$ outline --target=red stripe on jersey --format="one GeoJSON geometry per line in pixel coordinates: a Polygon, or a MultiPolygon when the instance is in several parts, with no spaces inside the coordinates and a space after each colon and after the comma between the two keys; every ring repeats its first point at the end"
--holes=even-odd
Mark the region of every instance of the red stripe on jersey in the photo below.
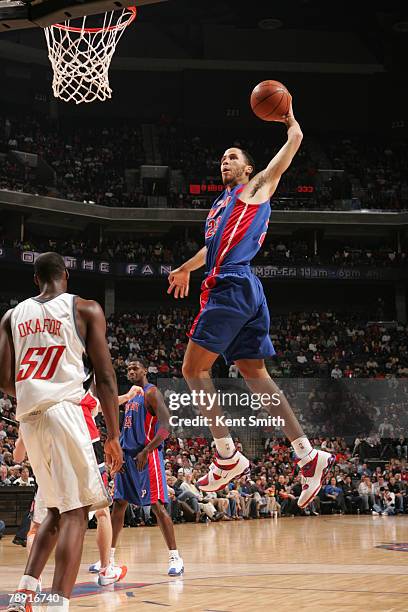
{"type": "MultiPolygon", "coordinates": [[[[157,467],[161,467],[156,465],[156,456],[157,448],[154,451],[148,454],[148,466],[150,486],[151,503],[153,504],[157,502],[159,497],[159,479],[157,467]]],[[[154,426],[157,420],[157,417],[152,415],[147,411],[144,427],[145,427],[145,446],[151,441],[154,436],[154,426]]]]}
{"type": "Polygon", "coordinates": [[[165,499],[164,495],[163,482],[163,476],[161,468],[160,461],[159,453],[158,449],[155,449],[156,459],[156,464],[158,476],[159,492],[159,499],[163,501],[163,503],[165,499]]]}
{"type": "Polygon", "coordinates": [[[156,416],[151,414],[147,411],[144,425],[145,435],[145,445],[146,445],[153,439],[154,435],[154,428],[156,424],[157,420],[156,416]]]}
{"type": "MultiPolygon", "coordinates": [[[[161,467],[158,449],[155,449],[154,451],[148,454],[148,469],[149,473],[151,504],[157,503],[159,499],[164,501],[164,493],[162,481],[161,467]]],[[[155,434],[154,429],[157,422],[157,416],[151,414],[147,412],[144,426],[145,428],[145,445],[147,445],[153,438],[155,434]]]]}
{"type": "Polygon", "coordinates": [[[213,289],[216,283],[216,278],[217,270],[215,267],[212,271],[202,283],[200,298],[200,308],[199,312],[194,320],[189,332],[187,335],[190,337],[193,335],[202,313],[206,306],[208,302],[210,295],[211,289],[213,289]]]}
{"type": "Polygon", "coordinates": [[[151,504],[157,503],[159,496],[159,482],[155,456],[156,450],[148,454],[148,464],[150,487],[150,498],[151,504]]]}
{"type": "Polygon", "coordinates": [[[259,209],[258,205],[250,205],[238,199],[224,229],[220,244],[216,258],[216,267],[219,267],[227,254],[231,250],[242,240],[256,215],[259,209]]]}
{"type": "Polygon", "coordinates": [[[88,392],[81,401],[80,404],[82,408],[84,416],[92,442],[98,441],[100,438],[100,434],[92,415],[92,412],[97,405],[97,400],[88,392]]]}

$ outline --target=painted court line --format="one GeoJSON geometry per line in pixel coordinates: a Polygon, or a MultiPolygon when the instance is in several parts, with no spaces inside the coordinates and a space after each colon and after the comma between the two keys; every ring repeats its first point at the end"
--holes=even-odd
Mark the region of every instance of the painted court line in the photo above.
{"type": "MultiPolygon", "coordinates": [[[[80,598],[95,595],[107,595],[112,593],[112,589],[105,590],[94,582],[86,582],[84,583],[79,583],[75,585],[74,590],[70,599],[80,598]]],[[[115,591],[127,590],[141,588],[152,585],[150,583],[115,583],[113,586],[115,591]]],[[[6,609],[9,604],[11,594],[4,593],[0,593],[0,610],[6,609]]],[[[44,593],[49,593],[50,589],[45,589],[44,593]]]]}

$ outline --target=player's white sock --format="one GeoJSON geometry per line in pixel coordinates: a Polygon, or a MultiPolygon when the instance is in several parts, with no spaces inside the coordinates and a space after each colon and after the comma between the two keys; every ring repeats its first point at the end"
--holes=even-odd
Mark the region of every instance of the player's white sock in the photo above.
{"type": "Polygon", "coordinates": [[[29,575],[23,575],[19,583],[18,590],[26,590],[36,592],[36,591],[38,584],[38,579],[33,577],[29,575]]]}
{"type": "Polygon", "coordinates": [[[310,443],[310,442],[306,436],[298,438],[291,443],[294,450],[298,458],[298,459],[302,459],[307,456],[311,451],[312,453],[313,448],[310,443]]]}
{"type": "Polygon", "coordinates": [[[234,453],[236,449],[233,441],[231,436],[222,438],[214,439],[217,450],[219,455],[223,458],[227,458],[231,457],[234,453]]]}
{"type": "Polygon", "coordinates": [[[110,565],[114,565],[115,563],[115,551],[116,549],[112,547],[110,551],[110,556],[109,561],[110,565]]]}
{"type": "Polygon", "coordinates": [[[176,550],[169,550],[169,556],[173,556],[177,558],[179,557],[179,554],[178,549],[174,549],[176,550]]]}
{"type": "Polygon", "coordinates": [[[62,597],[59,598],[59,603],[57,604],[52,604],[47,606],[47,612],[67,612],[69,609],[69,599],[62,597]]]}

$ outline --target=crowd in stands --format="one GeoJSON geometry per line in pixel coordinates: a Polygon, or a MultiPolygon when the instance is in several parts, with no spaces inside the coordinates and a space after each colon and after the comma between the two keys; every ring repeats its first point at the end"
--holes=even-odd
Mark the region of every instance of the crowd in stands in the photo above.
{"type": "MultiPolygon", "coordinates": [[[[8,246],[20,252],[29,251],[40,252],[55,251],[65,256],[123,262],[177,264],[188,259],[200,249],[203,239],[198,232],[194,232],[187,238],[176,237],[171,233],[158,239],[147,236],[134,239],[125,238],[120,240],[106,239],[98,241],[71,238],[62,240],[49,238],[29,237],[23,240],[8,240],[2,237],[0,231],[0,246],[8,246]]],[[[293,239],[289,236],[283,238],[267,236],[257,256],[253,261],[253,265],[332,265],[338,267],[370,266],[375,267],[404,267],[407,262],[407,252],[404,246],[399,253],[395,247],[386,245],[367,247],[351,243],[347,245],[331,242],[323,242],[318,248],[316,254],[307,241],[293,239]]]]}
{"type": "MultiPolygon", "coordinates": [[[[358,513],[393,515],[408,512],[408,470],[407,465],[408,441],[403,435],[398,438],[388,438],[390,430],[382,429],[383,438],[378,438],[377,467],[372,468],[365,458],[373,438],[356,437],[350,446],[343,437],[316,437],[312,442],[315,446],[336,454],[336,464],[326,479],[318,498],[305,510],[300,510],[297,505],[302,485],[301,476],[296,473],[295,457],[287,440],[273,436],[265,439],[262,446],[260,437],[257,451],[251,459],[250,475],[235,479],[224,489],[216,493],[202,493],[197,486],[197,481],[207,470],[212,457],[213,447],[209,440],[201,435],[180,437],[173,435],[165,443],[165,469],[170,501],[168,508],[174,522],[209,522],[274,518],[279,516],[358,513]]],[[[20,486],[33,486],[34,482],[29,461],[16,466],[12,455],[18,433],[17,427],[11,424],[7,425],[2,418],[13,419],[15,415],[14,401],[4,395],[0,400],[0,487],[20,486]]],[[[128,525],[154,525],[154,516],[149,507],[141,508],[131,505],[127,514],[126,521],[128,525]]],[[[242,445],[237,436],[234,443],[242,450],[242,445]]],[[[103,420],[100,424],[104,438],[103,420]]]]}
{"type": "MultiPolygon", "coordinates": [[[[364,379],[386,380],[391,388],[408,376],[408,326],[397,322],[376,322],[384,315],[382,301],[373,306],[372,312],[356,313],[316,312],[297,312],[271,317],[270,334],[277,356],[269,361],[268,366],[273,377],[311,379],[316,378],[334,380],[359,378],[364,379]],[[373,321],[366,321],[371,316],[373,321]]],[[[149,375],[153,382],[158,378],[181,378],[181,367],[188,339],[186,335],[197,314],[197,306],[186,305],[179,307],[124,313],[109,317],[107,321],[107,338],[119,384],[126,384],[126,362],[139,357],[147,363],[149,375]]],[[[1,313],[18,304],[17,300],[0,296],[1,313]]],[[[220,357],[214,367],[216,372],[228,377],[228,370],[220,357]]],[[[232,365],[229,376],[233,377],[237,375],[232,365]]]]}
{"type": "MultiPolygon", "coordinates": [[[[365,209],[402,210],[408,208],[408,181],[405,174],[405,162],[408,146],[405,141],[390,143],[357,138],[346,138],[335,135],[325,138],[305,139],[289,170],[283,176],[273,199],[273,207],[279,209],[312,210],[365,209]],[[309,194],[305,196],[305,187],[309,187],[309,194]]],[[[237,146],[249,151],[253,155],[258,170],[266,166],[276,152],[277,148],[252,134],[248,138],[231,139],[219,129],[219,133],[194,135],[184,130],[182,125],[163,125],[161,137],[162,152],[167,163],[185,172],[192,183],[197,182],[219,183],[219,164],[221,153],[228,147],[237,146]]]]}
{"type": "Polygon", "coordinates": [[[128,189],[125,180],[125,168],[138,168],[144,161],[141,132],[137,125],[122,124],[113,126],[101,125],[78,125],[68,128],[27,116],[16,118],[3,117],[0,132],[0,152],[7,153],[14,150],[37,154],[48,163],[55,173],[55,185],[44,180],[30,168],[17,162],[12,155],[7,154],[5,163],[0,166],[0,188],[11,189],[45,195],[53,195],[70,200],[83,201],[90,201],[108,206],[140,207],[146,205],[147,201],[139,189],[128,189]]]}
{"type": "MultiPolygon", "coordinates": [[[[118,207],[146,207],[148,199],[140,186],[126,175],[126,169],[137,170],[145,161],[141,128],[136,123],[112,125],[94,123],[67,127],[30,116],[16,118],[3,116],[0,120],[0,153],[4,157],[0,166],[0,188],[118,207]],[[20,163],[9,152],[14,150],[37,154],[55,171],[55,180],[52,184],[32,168],[20,163]]],[[[406,210],[408,206],[408,182],[405,175],[406,142],[390,143],[335,136],[311,140],[306,139],[289,170],[283,176],[273,200],[273,207],[277,209],[310,210],[378,209],[394,211],[406,210]]],[[[220,156],[226,146],[240,146],[250,151],[256,159],[258,169],[264,167],[276,152],[276,146],[254,136],[235,139],[219,130],[217,134],[196,134],[179,125],[158,125],[162,163],[182,172],[183,186],[177,190],[169,189],[166,205],[176,207],[209,208],[211,197],[199,198],[189,195],[188,184],[216,184],[220,183],[219,168],[220,156]]]]}
{"type": "Polygon", "coordinates": [[[408,200],[408,182],[405,171],[408,146],[407,141],[383,142],[379,139],[355,138],[328,139],[324,141],[324,147],[332,167],[344,170],[351,184],[352,194],[356,201],[356,208],[400,210],[407,208],[408,200]]]}
{"type": "MultiPolygon", "coordinates": [[[[408,327],[402,324],[384,325],[376,323],[367,323],[367,313],[360,315],[337,314],[333,312],[292,313],[283,317],[272,317],[270,333],[277,355],[271,367],[272,376],[285,377],[371,378],[381,379],[408,376],[408,327]]],[[[186,335],[196,314],[196,310],[187,307],[143,314],[130,313],[110,318],[108,322],[108,340],[119,378],[122,382],[125,369],[126,360],[139,356],[149,363],[149,373],[154,376],[165,377],[180,377],[182,361],[187,341],[186,335]]]]}
{"type": "MultiPolygon", "coordinates": [[[[394,380],[408,377],[408,326],[398,322],[378,323],[375,318],[382,318],[383,307],[379,301],[371,314],[367,312],[359,314],[337,313],[332,311],[320,312],[294,312],[280,316],[271,316],[270,334],[277,356],[271,360],[268,366],[273,377],[310,379],[319,378],[335,380],[359,378],[385,380],[392,386],[394,380]],[[371,322],[366,322],[369,316],[373,317],[371,322]]],[[[186,335],[197,313],[197,308],[187,305],[180,307],[126,313],[111,316],[107,322],[107,338],[119,384],[126,384],[126,362],[138,357],[147,362],[149,375],[154,382],[158,378],[181,378],[181,367],[188,339],[186,335]]],[[[17,300],[0,296],[0,304],[3,312],[17,304],[17,300]]],[[[215,366],[219,364],[224,368],[217,371],[228,376],[228,369],[221,358],[215,366]]],[[[232,366],[229,376],[237,376],[232,366]]]]}

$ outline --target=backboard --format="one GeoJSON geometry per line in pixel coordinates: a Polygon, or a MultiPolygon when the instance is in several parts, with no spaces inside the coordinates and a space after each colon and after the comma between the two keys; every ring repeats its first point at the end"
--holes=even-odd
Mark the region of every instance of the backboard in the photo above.
{"type": "Polygon", "coordinates": [[[137,6],[159,3],[167,0],[34,0],[31,2],[27,2],[20,0],[0,0],[0,33],[12,30],[39,27],[43,28],[51,25],[80,17],[102,13],[114,10],[121,10],[130,5],[137,6]]]}

